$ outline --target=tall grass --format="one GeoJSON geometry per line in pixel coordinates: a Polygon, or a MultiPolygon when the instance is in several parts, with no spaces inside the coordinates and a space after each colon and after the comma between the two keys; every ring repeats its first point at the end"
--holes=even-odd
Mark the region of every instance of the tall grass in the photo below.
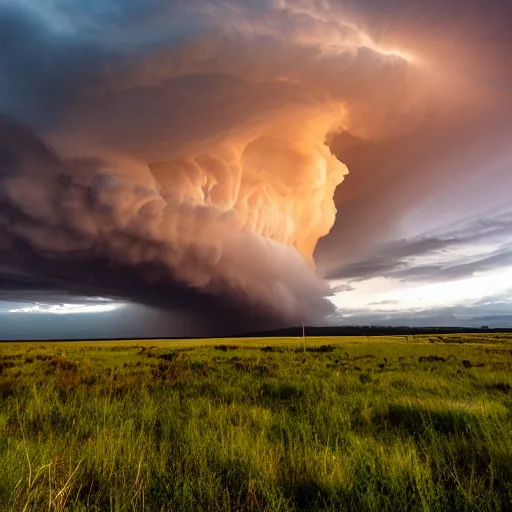
{"type": "Polygon", "coordinates": [[[305,354],[299,339],[283,344],[264,342],[226,346],[220,341],[209,346],[130,344],[11,344],[0,346],[0,509],[8,511],[112,511],[367,510],[512,510],[512,341],[487,335],[481,342],[473,337],[454,343],[424,340],[412,343],[396,340],[365,342],[310,340],[305,354]]]}

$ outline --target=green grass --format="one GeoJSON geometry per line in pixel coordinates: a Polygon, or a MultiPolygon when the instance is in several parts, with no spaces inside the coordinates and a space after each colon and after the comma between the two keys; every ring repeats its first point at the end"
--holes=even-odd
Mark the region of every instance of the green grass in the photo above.
{"type": "Polygon", "coordinates": [[[365,511],[512,510],[512,336],[488,335],[395,337],[310,339],[304,354],[301,339],[261,339],[111,342],[0,343],[0,510],[13,511],[152,511],[333,510],[365,511]]]}

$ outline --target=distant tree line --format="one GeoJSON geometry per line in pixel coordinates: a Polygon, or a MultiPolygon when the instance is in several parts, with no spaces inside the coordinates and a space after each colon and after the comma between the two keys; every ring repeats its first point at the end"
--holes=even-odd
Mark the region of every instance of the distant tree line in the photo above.
{"type": "MultiPolygon", "coordinates": [[[[305,331],[307,336],[369,336],[404,335],[404,336],[417,335],[465,333],[475,333],[512,332],[512,328],[490,328],[486,325],[479,328],[471,327],[422,327],[400,326],[364,325],[348,325],[346,326],[334,326],[324,327],[306,326],[305,331]]],[[[245,333],[241,336],[248,337],[298,337],[302,336],[302,326],[254,333],[245,333]]]]}
{"type": "MultiPolygon", "coordinates": [[[[309,326],[300,326],[273,330],[252,332],[226,336],[214,336],[214,338],[223,338],[225,339],[243,337],[304,337],[326,337],[349,336],[394,336],[435,335],[461,333],[512,333],[512,328],[491,328],[487,326],[483,326],[479,328],[467,327],[421,327],[399,326],[364,325],[347,325],[345,326],[331,326],[327,327],[309,326]]],[[[95,338],[78,338],[73,341],[101,341],[103,339],[95,338]]],[[[141,338],[108,338],[108,340],[118,340],[135,341],[141,338]]],[[[198,339],[198,337],[170,337],[165,339],[198,339]]],[[[153,338],[143,338],[148,340],[153,339],[163,339],[162,337],[157,337],[153,338]]],[[[45,341],[41,339],[35,340],[23,340],[26,341],[45,341]]],[[[204,337],[200,339],[208,339],[208,337],[204,337]]],[[[67,341],[72,341],[68,337],[67,341]]]]}

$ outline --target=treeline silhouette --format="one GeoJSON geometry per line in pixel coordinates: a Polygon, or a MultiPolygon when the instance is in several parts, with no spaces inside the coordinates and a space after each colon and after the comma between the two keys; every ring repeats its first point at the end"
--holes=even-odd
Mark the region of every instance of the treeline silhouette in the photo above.
{"type": "MultiPolygon", "coordinates": [[[[472,333],[485,333],[508,332],[512,333],[512,328],[491,328],[487,326],[483,326],[479,328],[469,327],[421,327],[399,326],[361,325],[351,325],[349,326],[332,326],[326,327],[304,326],[305,336],[320,337],[351,336],[363,336],[422,335],[472,333]]],[[[247,337],[300,337],[303,333],[302,326],[251,333],[245,333],[240,336],[247,337]]]]}
{"type": "MultiPolygon", "coordinates": [[[[332,326],[328,327],[310,326],[304,326],[305,337],[331,337],[354,336],[401,336],[457,334],[472,333],[512,333],[512,328],[492,328],[485,326],[479,328],[459,327],[421,327],[399,326],[359,325],[350,325],[346,326],[332,326]]],[[[178,339],[217,339],[283,337],[303,337],[303,326],[294,327],[272,330],[243,333],[234,335],[203,337],[153,337],[143,338],[139,337],[105,338],[83,338],[49,339],[40,338],[36,339],[16,340],[20,342],[63,341],[135,341],[143,339],[147,340],[178,339]]],[[[0,339],[0,343],[10,341],[0,339]]]]}

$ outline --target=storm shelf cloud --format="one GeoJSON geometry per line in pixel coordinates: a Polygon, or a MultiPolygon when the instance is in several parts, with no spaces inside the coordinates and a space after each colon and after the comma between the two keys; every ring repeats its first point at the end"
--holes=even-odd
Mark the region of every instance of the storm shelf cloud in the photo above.
{"type": "Polygon", "coordinates": [[[455,15],[435,1],[428,8],[419,3],[369,2],[360,7],[352,2],[303,0],[151,2],[109,0],[105,2],[0,2],[0,247],[1,319],[16,315],[91,312],[113,314],[101,300],[76,302],[65,297],[100,297],[124,305],[114,312],[118,317],[137,307],[173,318],[161,322],[157,335],[209,334],[305,322],[319,324],[344,315],[336,299],[362,293],[356,283],[380,277],[393,281],[449,282],[479,272],[494,272],[512,266],[510,213],[489,209],[509,199],[512,181],[508,144],[511,127],[509,36],[503,21],[508,3],[491,15],[482,2],[473,2],[455,31],[455,15]],[[446,261],[445,252],[469,250],[453,264],[446,261]],[[7,306],[17,299],[33,306],[7,306]],[[487,59],[482,49],[496,51],[487,59]]]}

